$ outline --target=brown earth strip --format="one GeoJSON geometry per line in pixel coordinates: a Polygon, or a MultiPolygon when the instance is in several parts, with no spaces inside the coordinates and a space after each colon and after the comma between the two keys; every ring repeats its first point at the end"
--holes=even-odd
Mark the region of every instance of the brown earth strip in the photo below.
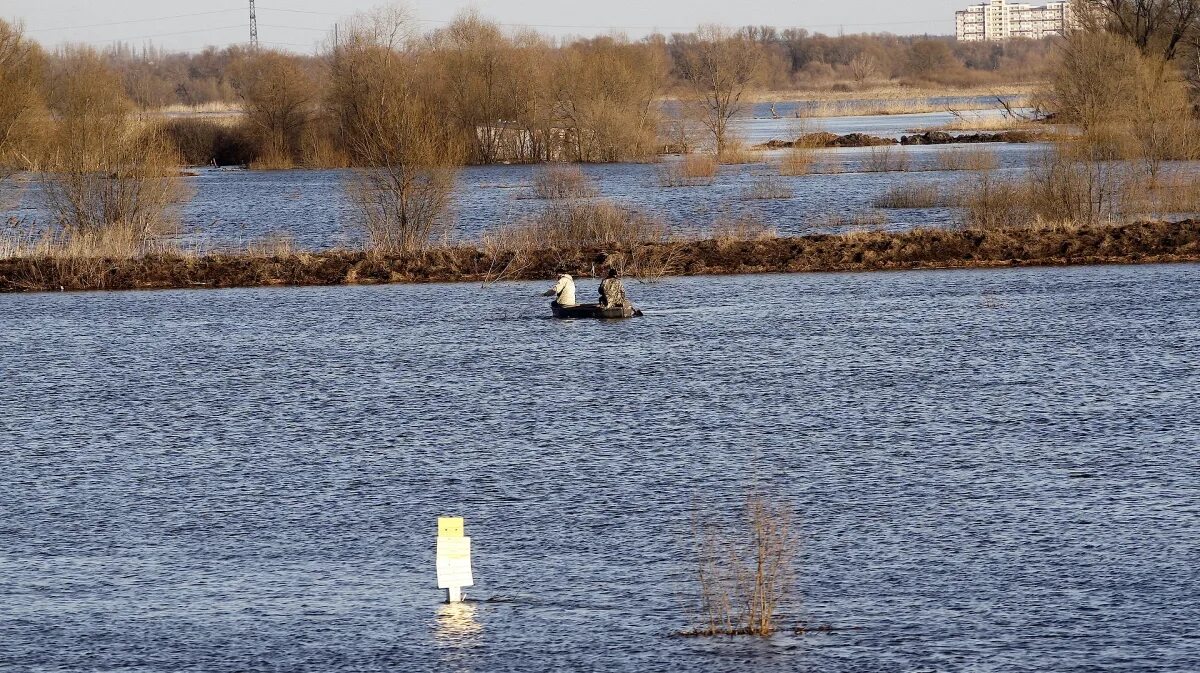
{"type": "Polygon", "coordinates": [[[1183,262],[1200,262],[1200,219],[1175,222],[1148,222],[1111,226],[977,231],[924,229],[901,232],[863,232],[841,235],[818,235],[745,241],[702,240],[575,250],[491,251],[473,247],[440,248],[409,255],[387,256],[355,251],[329,251],[278,256],[228,255],[158,255],[127,259],[53,258],[17,258],[0,260],[0,292],[79,290],[101,290],[367,284],[411,282],[473,282],[548,279],[561,269],[586,278],[606,264],[627,265],[627,271],[680,276],[730,274],[1006,267],[1183,262]]]}

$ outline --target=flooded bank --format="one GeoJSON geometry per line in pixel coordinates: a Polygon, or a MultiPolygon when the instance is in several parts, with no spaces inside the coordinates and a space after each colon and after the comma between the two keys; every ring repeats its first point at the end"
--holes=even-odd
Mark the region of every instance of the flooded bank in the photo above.
{"type": "Polygon", "coordinates": [[[115,259],[37,257],[0,259],[0,292],[254,287],[258,286],[454,282],[492,283],[497,281],[547,279],[566,271],[580,277],[593,277],[608,265],[634,278],[653,279],[669,276],[887,270],[1158,263],[1200,261],[1200,221],[1184,220],[1176,222],[1143,222],[1126,225],[969,230],[926,229],[780,238],[674,240],[654,243],[633,242],[541,249],[466,246],[434,248],[408,254],[337,250],[312,253],[256,253],[202,255],[168,254],[115,259]]]}

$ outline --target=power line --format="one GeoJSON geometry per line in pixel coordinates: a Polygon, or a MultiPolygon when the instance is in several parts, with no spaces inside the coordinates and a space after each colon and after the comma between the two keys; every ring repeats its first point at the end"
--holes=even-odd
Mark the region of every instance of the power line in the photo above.
{"type": "Polygon", "coordinates": [[[112,42],[121,42],[134,40],[155,38],[215,31],[243,28],[245,24],[238,24],[234,25],[214,28],[207,28],[183,31],[143,35],[90,41],[89,44],[96,44],[112,42]]]}
{"type": "Polygon", "coordinates": [[[189,18],[243,11],[239,9],[226,9],[163,17],[127,20],[95,24],[34,29],[29,30],[28,32],[43,32],[104,27],[169,20],[185,18],[189,18]]]}
{"type": "MultiPolygon", "coordinates": [[[[506,22],[492,22],[497,25],[511,27],[611,30],[694,30],[697,26],[636,25],[555,24],[516,23],[506,22]]],[[[944,17],[919,20],[875,22],[847,22],[823,24],[808,24],[796,26],[803,28],[836,28],[842,26],[867,26],[912,25],[934,23],[948,20],[944,17]]],[[[344,13],[339,13],[271,7],[261,7],[262,10],[289,13],[336,17],[345,17],[344,13]]],[[[413,19],[414,22],[422,23],[449,24],[452,20],[413,19]]]]}

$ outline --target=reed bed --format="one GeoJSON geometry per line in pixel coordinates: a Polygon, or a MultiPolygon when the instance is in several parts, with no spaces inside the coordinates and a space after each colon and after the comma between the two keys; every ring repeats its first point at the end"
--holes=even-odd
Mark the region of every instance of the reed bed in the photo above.
{"type": "Polygon", "coordinates": [[[715,156],[707,154],[688,154],[678,161],[665,162],[659,165],[658,172],[658,182],[661,187],[683,187],[704,186],[712,183],[719,169],[719,163],[715,156]]]}
{"type": "Polygon", "coordinates": [[[979,148],[956,148],[939,152],[936,156],[935,170],[948,171],[990,171],[999,167],[999,159],[995,151],[979,148]]]}
{"type": "Polygon", "coordinates": [[[817,166],[817,157],[814,151],[808,148],[800,147],[793,147],[784,155],[779,164],[779,173],[783,176],[799,176],[811,174],[817,166]]]}
{"type": "Polygon", "coordinates": [[[890,145],[872,146],[862,165],[862,172],[906,172],[910,170],[909,154],[903,149],[890,145]]]}
{"type": "Polygon", "coordinates": [[[937,185],[902,184],[890,189],[884,195],[873,200],[873,207],[884,209],[917,209],[934,208],[949,205],[955,202],[943,195],[943,190],[937,185]]]}
{"type": "Polygon", "coordinates": [[[592,179],[588,177],[580,167],[572,165],[552,164],[537,171],[534,176],[533,183],[533,192],[539,198],[549,200],[558,200],[595,197],[599,191],[592,179]]]}
{"type": "Polygon", "coordinates": [[[758,176],[743,190],[742,198],[750,200],[780,200],[793,198],[794,194],[792,187],[777,176],[767,174],[758,176]]]}

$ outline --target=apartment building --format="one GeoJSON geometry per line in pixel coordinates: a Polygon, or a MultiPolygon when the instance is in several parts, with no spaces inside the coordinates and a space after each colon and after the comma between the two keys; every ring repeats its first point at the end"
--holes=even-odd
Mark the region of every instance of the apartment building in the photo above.
{"type": "Polygon", "coordinates": [[[1062,34],[1074,25],[1070,0],[1062,0],[1050,2],[1043,6],[1008,2],[1004,0],[990,0],[956,12],[956,36],[959,41],[995,41],[1018,37],[1036,39],[1062,34]]]}

